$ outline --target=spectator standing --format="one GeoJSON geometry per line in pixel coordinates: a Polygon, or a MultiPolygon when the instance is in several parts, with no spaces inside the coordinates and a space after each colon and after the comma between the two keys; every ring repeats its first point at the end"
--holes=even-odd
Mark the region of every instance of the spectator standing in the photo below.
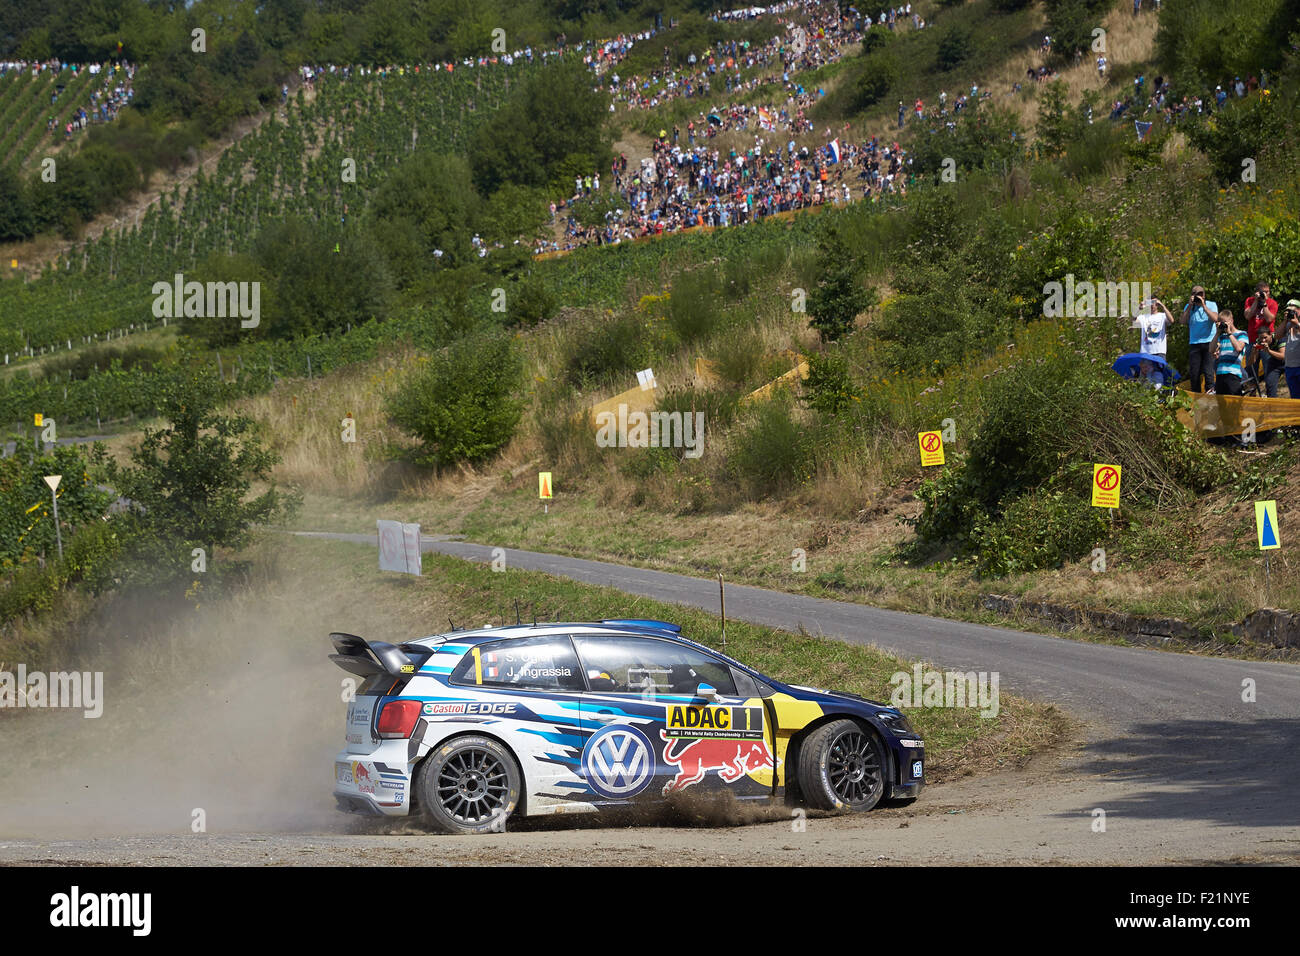
{"type": "Polygon", "coordinates": [[[1235,326],[1231,310],[1224,310],[1218,314],[1219,318],[1216,337],[1211,350],[1215,365],[1215,386],[1216,394],[1238,396],[1242,395],[1242,383],[1245,365],[1245,356],[1248,345],[1248,338],[1245,332],[1238,330],[1235,326]]]}
{"type": "Polygon", "coordinates": [[[1193,289],[1190,299],[1180,315],[1179,322],[1189,326],[1189,389],[1198,392],[1207,391],[1215,387],[1211,362],[1211,345],[1215,340],[1215,325],[1220,320],[1216,302],[1206,300],[1203,286],[1196,284],[1193,289]]]}
{"type": "Polygon", "coordinates": [[[1283,317],[1282,340],[1285,368],[1285,375],[1289,394],[1292,399],[1300,399],[1300,300],[1292,299],[1286,303],[1286,310],[1283,317]]]}
{"type": "Polygon", "coordinates": [[[1174,323],[1174,318],[1165,305],[1158,299],[1151,299],[1148,304],[1148,310],[1135,316],[1132,326],[1141,330],[1141,340],[1140,353],[1155,355],[1165,358],[1167,354],[1167,331],[1174,323]]]}
{"type": "Polygon", "coordinates": [[[1266,280],[1258,283],[1254,294],[1246,299],[1244,313],[1247,323],[1247,332],[1250,344],[1247,356],[1247,367],[1259,375],[1262,358],[1262,374],[1265,380],[1267,397],[1276,397],[1278,380],[1284,366],[1279,358],[1269,355],[1255,355],[1255,347],[1258,336],[1264,332],[1276,339],[1275,321],[1278,310],[1277,302],[1270,297],[1270,285],[1266,280]]]}

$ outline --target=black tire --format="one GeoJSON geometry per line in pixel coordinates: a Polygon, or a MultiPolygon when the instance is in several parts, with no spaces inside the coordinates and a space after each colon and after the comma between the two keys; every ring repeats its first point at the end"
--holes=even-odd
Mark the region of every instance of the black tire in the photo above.
{"type": "Polygon", "coordinates": [[[522,775],[512,754],[498,741],[483,736],[463,736],[447,741],[428,756],[417,769],[414,783],[424,818],[432,828],[443,833],[468,834],[504,831],[505,822],[520,803],[522,775]]]}
{"type": "Polygon", "coordinates": [[[861,812],[874,808],[886,791],[884,776],[885,758],[881,745],[875,733],[853,720],[839,719],[817,728],[803,741],[799,751],[797,772],[800,794],[810,809],[861,812]]]}

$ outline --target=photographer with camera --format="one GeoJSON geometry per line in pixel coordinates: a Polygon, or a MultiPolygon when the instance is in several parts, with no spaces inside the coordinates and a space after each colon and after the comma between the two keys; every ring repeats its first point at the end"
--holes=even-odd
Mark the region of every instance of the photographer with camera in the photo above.
{"type": "Polygon", "coordinates": [[[1211,354],[1215,364],[1215,390],[1218,395],[1241,396],[1246,352],[1249,344],[1247,334],[1235,327],[1231,310],[1224,310],[1218,313],[1217,336],[1211,346],[1211,354]]]}
{"type": "Polygon", "coordinates": [[[1266,332],[1272,341],[1279,339],[1274,325],[1278,310],[1277,301],[1270,298],[1270,284],[1265,280],[1257,284],[1255,294],[1245,300],[1245,314],[1247,322],[1247,332],[1250,345],[1246,358],[1247,368],[1264,380],[1266,397],[1276,397],[1278,380],[1284,367],[1281,361],[1258,342],[1259,337],[1266,332]]]}
{"type": "Polygon", "coordinates": [[[1281,321],[1281,328],[1276,336],[1272,336],[1268,348],[1270,357],[1282,362],[1290,398],[1300,399],[1300,300],[1292,299],[1286,303],[1286,308],[1281,321]]]}
{"type": "Polygon", "coordinates": [[[1214,390],[1214,376],[1211,351],[1211,346],[1216,340],[1216,325],[1220,316],[1216,302],[1206,300],[1204,287],[1198,284],[1193,288],[1188,302],[1179,317],[1180,324],[1187,324],[1189,328],[1189,390],[1199,392],[1214,390]]]}

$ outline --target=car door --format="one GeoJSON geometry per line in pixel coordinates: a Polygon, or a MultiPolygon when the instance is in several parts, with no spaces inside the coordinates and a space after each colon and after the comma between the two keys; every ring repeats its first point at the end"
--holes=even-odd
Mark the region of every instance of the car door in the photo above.
{"type": "Polygon", "coordinates": [[[731,667],[699,649],[671,639],[629,635],[574,635],[574,641],[589,688],[582,702],[583,731],[591,733],[583,753],[583,770],[589,787],[606,802],[669,796],[696,787],[703,791],[729,788],[738,797],[763,796],[770,792],[771,754],[767,744],[765,709],[738,696],[731,667]],[[708,698],[699,694],[702,685],[714,690],[708,698]]]}
{"type": "Polygon", "coordinates": [[[568,803],[578,775],[577,754],[584,738],[580,730],[581,691],[583,683],[571,642],[565,633],[488,641],[471,647],[447,679],[452,689],[463,688],[472,701],[451,706],[456,713],[426,719],[449,721],[457,726],[470,720],[503,739],[516,756],[526,777],[532,809],[554,802],[568,803]]]}

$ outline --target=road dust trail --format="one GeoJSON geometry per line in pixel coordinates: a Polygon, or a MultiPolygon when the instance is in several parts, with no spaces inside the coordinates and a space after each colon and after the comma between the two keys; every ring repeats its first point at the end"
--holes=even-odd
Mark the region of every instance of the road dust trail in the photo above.
{"type": "Polygon", "coordinates": [[[323,635],[344,613],[320,599],[306,607],[273,586],[256,597],[235,597],[187,611],[153,637],[129,640],[115,621],[149,616],[147,607],[123,608],[89,634],[92,649],[77,669],[103,671],[104,715],[90,720],[75,710],[0,711],[0,762],[6,768],[0,788],[0,837],[70,838],[138,833],[190,833],[194,810],[203,810],[208,830],[297,829],[334,823],[337,817],[330,794],[332,756],[338,748],[343,716],[339,671],[326,659],[323,635]]]}

